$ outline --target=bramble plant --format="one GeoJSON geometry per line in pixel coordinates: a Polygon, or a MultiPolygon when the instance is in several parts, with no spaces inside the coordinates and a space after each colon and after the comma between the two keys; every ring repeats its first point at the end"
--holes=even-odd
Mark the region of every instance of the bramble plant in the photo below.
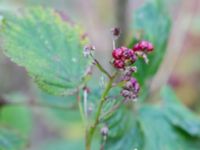
{"type": "MultiPolygon", "coordinates": [[[[197,150],[200,146],[200,122],[198,118],[180,103],[172,89],[168,86],[164,85],[160,93],[161,102],[156,104],[150,104],[148,100],[150,93],[150,80],[157,71],[164,55],[166,48],[171,25],[171,21],[162,5],[152,1],[145,4],[134,13],[132,29],[134,33],[142,31],[141,37],[132,37],[130,44],[117,47],[115,44],[120,36],[120,28],[115,28],[111,29],[113,44],[111,61],[106,64],[113,66],[113,72],[106,70],[99,60],[95,57],[95,48],[90,41],[81,27],[63,19],[59,13],[50,8],[36,7],[24,9],[23,14],[17,15],[9,14],[5,13],[1,28],[2,47],[5,53],[12,61],[25,68],[33,79],[42,90],[56,97],[64,97],[67,101],[72,98],[80,113],[85,130],[85,149],[89,150],[93,149],[110,150],[197,150]],[[94,67],[98,68],[105,78],[101,87],[94,81],[95,79],[93,72],[94,67]]],[[[8,141],[9,145],[13,145],[13,149],[0,140],[0,149],[13,150],[22,150],[23,140],[18,137],[18,141],[14,140],[8,141]]],[[[10,138],[9,130],[0,127],[0,136],[6,139],[10,138]]],[[[82,145],[78,142],[68,148],[66,145],[64,149],[83,149],[82,145]]],[[[13,132],[13,138],[15,137],[13,132]]]]}

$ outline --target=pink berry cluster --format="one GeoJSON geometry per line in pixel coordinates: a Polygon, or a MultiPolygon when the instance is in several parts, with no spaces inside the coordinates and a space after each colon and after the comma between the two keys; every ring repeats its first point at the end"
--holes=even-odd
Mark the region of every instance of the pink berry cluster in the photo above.
{"type": "Polygon", "coordinates": [[[152,43],[151,43],[147,41],[143,40],[138,43],[134,45],[133,49],[136,53],[138,51],[147,52],[148,53],[153,51],[154,47],[152,43]]]}
{"type": "Polygon", "coordinates": [[[127,81],[121,92],[121,95],[127,100],[135,100],[138,96],[138,94],[140,90],[140,86],[136,79],[133,77],[128,81],[127,81]]]}
{"type": "Polygon", "coordinates": [[[132,78],[132,74],[136,72],[137,70],[137,68],[133,66],[129,66],[131,67],[127,67],[122,77],[122,81],[125,81],[125,85],[123,87],[121,91],[121,95],[126,99],[124,100],[135,100],[138,96],[138,94],[140,90],[140,86],[136,79],[133,76],[132,78]]]}
{"type": "Polygon", "coordinates": [[[131,49],[124,47],[117,48],[113,50],[112,55],[114,59],[113,62],[114,67],[118,69],[125,69],[126,65],[127,66],[133,65],[136,61],[138,57],[143,57],[144,60],[145,58],[145,62],[148,62],[146,54],[152,52],[154,48],[153,44],[147,41],[143,40],[134,45],[132,49],[131,49]]]}
{"type": "Polygon", "coordinates": [[[149,41],[142,40],[134,45],[132,49],[131,49],[124,47],[117,48],[113,50],[112,55],[114,60],[113,61],[113,66],[117,69],[125,70],[124,71],[124,73],[122,77],[122,81],[125,81],[125,83],[122,89],[121,94],[125,99],[126,100],[133,100],[137,98],[140,90],[140,86],[136,79],[133,76],[132,78],[133,73],[135,73],[137,69],[137,68],[133,66],[136,61],[137,61],[138,57],[142,57],[145,61],[147,64],[148,62],[147,54],[153,51],[154,48],[152,43],[148,42],[149,41]]]}
{"type": "Polygon", "coordinates": [[[125,69],[126,66],[129,66],[133,64],[137,59],[137,57],[135,53],[132,49],[129,49],[125,47],[120,47],[122,48],[115,48],[117,49],[113,50],[112,55],[114,59],[113,64],[115,68],[120,69],[125,69]]]}

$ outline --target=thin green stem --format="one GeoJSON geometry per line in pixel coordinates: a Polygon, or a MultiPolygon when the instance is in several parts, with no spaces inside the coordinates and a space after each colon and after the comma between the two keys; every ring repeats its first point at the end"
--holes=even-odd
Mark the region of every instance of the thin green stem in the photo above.
{"type": "Polygon", "coordinates": [[[112,78],[110,74],[106,71],[96,58],[94,58],[94,57],[91,53],[90,57],[91,56],[95,63],[98,69],[103,73],[110,79],[112,78]]]}
{"type": "Polygon", "coordinates": [[[97,111],[95,118],[95,120],[92,126],[90,126],[90,127],[86,132],[86,150],[90,150],[91,148],[91,144],[94,133],[99,123],[100,117],[102,111],[103,105],[106,100],[106,98],[109,92],[112,87],[113,82],[117,74],[115,73],[112,77],[111,75],[108,83],[103,93],[102,92],[101,100],[98,106],[97,111]]]}
{"type": "Polygon", "coordinates": [[[78,104],[81,117],[82,120],[85,126],[85,118],[83,110],[81,104],[80,100],[78,104]]]}
{"type": "Polygon", "coordinates": [[[81,99],[79,93],[78,94],[77,99],[79,110],[81,117],[82,120],[85,127],[86,127],[86,120],[85,122],[86,119],[85,118],[83,108],[82,110],[81,99]]]}

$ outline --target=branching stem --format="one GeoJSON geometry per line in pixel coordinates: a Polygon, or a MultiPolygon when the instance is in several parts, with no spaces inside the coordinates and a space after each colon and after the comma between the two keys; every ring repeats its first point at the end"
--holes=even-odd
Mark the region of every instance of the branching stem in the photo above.
{"type": "Polygon", "coordinates": [[[94,58],[94,57],[91,53],[90,57],[91,56],[95,63],[98,69],[103,73],[110,79],[112,78],[110,74],[106,71],[96,58],[94,58]]]}
{"type": "Polygon", "coordinates": [[[106,100],[106,98],[109,92],[112,87],[113,82],[117,74],[116,73],[112,76],[110,76],[109,81],[107,84],[107,85],[103,93],[102,94],[100,102],[97,109],[97,113],[96,114],[94,123],[92,124],[86,132],[86,150],[91,150],[91,144],[94,133],[99,123],[100,117],[102,111],[103,105],[106,100]]]}

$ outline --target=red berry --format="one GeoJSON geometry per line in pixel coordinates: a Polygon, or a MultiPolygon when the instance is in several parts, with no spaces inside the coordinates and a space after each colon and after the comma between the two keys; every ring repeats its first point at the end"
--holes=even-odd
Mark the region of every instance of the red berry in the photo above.
{"type": "Polygon", "coordinates": [[[152,52],[154,48],[153,44],[147,41],[143,40],[138,43],[134,45],[133,50],[134,51],[141,51],[152,52]]]}
{"type": "Polygon", "coordinates": [[[149,42],[148,45],[147,52],[152,52],[154,48],[153,44],[149,42]]]}
{"type": "Polygon", "coordinates": [[[137,57],[134,53],[130,59],[132,63],[136,62],[137,58],[137,57]]]}
{"type": "Polygon", "coordinates": [[[134,54],[135,53],[131,50],[129,49],[125,49],[127,50],[124,50],[123,54],[123,58],[126,59],[130,59],[134,54]]]}
{"type": "Polygon", "coordinates": [[[121,69],[125,67],[125,65],[123,61],[121,60],[114,60],[113,64],[115,68],[121,69]]]}
{"type": "Polygon", "coordinates": [[[139,43],[138,43],[134,45],[133,50],[135,51],[139,51],[140,49],[139,43]]]}
{"type": "Polygon", "coordinates": [[[140,42],[139,43],[140,50],[141,48],[143,50],[148,48],[148,46],[149,42],[144,40],[143,40],[140,42]]]}
{"type": "Polygon", "coordinates": [[[119,48],[118,48],[114,50],[113,50],[112,54],[113,58],[117,59],[121,59],[121,58],[123,55],[123,49],[119,48]]]}

